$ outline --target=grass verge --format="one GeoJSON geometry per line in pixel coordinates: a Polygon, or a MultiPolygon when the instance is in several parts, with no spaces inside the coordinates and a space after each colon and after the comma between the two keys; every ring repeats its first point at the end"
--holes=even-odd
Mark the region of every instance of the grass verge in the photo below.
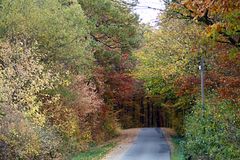
{"type": "Polygon", "coordinates": [[[173,149],[171,157],[171,160],[184,160],[184,156],[182,147],[181,147],[180,143],[182,140],[182,138],[176,137],[171,137],[171,141],[173,145],[173,149]]]}
{"type": "Polygon", "coordinates": [[[105,145],[94,147],[87,151],[79,153],[78,155],[71,159],[74,160],[99,160],[103,158],[112,148],[116,146],[116,143],[112,142],[110,143],[105,145]]]}

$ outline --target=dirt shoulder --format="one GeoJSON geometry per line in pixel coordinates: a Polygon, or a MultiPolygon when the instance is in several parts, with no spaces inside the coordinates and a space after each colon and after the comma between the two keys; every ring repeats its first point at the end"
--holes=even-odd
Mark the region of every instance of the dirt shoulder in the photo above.
{"type": "Polygon", "coordinates": [[[120,136],[113,140],[116,142],[117,142],[117,146],[110,151],[102,160],[119,160],[124,154],[131,146],[134,141],[137,137],[138,134],[140,130],[139,128],[134,128],[132,129],[128,129],[120,131],[120,136]]]}
{"type": "Polygon", "coordinates": [[[174,146],[171,140],[171,137],[176,135],[176,133],[173,129],[169,128],[161,128],[164,133],[164,135],[169,146],[170,146],[171,152],[172,154],[174,147],[174,146]]]}

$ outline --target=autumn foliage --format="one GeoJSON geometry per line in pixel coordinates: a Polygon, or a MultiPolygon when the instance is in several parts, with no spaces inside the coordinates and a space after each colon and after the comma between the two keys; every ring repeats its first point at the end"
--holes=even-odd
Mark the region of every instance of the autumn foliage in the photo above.
{"type": "Polygon", "coordinates": [[[239,99],[240,79],[240,25],[240,2],[233,0],[174,0],[172,1],[167,1],[166,10],[160,16],[159,28],[147,28],[145,35],[145,43],[135,53],[138,63],[133,73],[138,78],[144,81],[144,86],[149,97],[156,108],[160,108],[161,112],[170,124],[164,125],[172,127],[176,130],[180,137],[184,138],[182,145],[186,159],[236,159],[240,156],[239,151],[239,143],[235,143],[239,138],[239,107],[240,103],[239,99]],[[205,107],[201,103],[201,83],[199,67],[201,59],[204,59],[204,81],[205,107]]]}
{"type": "Polygon", "coordinates": [[[0,159],[6,160],[17,159],[71,159],[73,155],[81,151],[86,151],[92,146],[101,144],[118,135],[119,128],[142,127],[172,127],[177,131],[178,135],[185,138],[183,144],[185,157],[189,159],[238,159],[239,155],[239,140],[240,70],[240,1],[234,0],[166,0],[166,10],[161,13],[157,29],[139,23],[139,19],[132,11],[132,6],[121,0],[0,0],[0,159]],[[205,69],[204,76],[206,101],[206,106],[201,106],[199,65],[201,57],[205,59],[205,69]]]}
{"type": "Polygon", "coordinates": [[[134,61],[131,57],[133,49],[137,47],[140,42],[140,35],[138,19],[130,10],[128,6],[118,2],[107,0],[102,1],[94,0],[81,0],[77,1],[67,0],[18,0],[13,2],[2,0],[0,4],[0,159],[71,159],[74,154],[87,150],[92,146],[100,144],[116,136],[120,127],[118,118],[119,111],[126,108],[125,104],[131,103],[133,95],[137,92],[135,88],[136,80],[130,75],[130,71],[134,66],[134,61]],[[120,102],[122,107],[115,108],[120,102]]]}

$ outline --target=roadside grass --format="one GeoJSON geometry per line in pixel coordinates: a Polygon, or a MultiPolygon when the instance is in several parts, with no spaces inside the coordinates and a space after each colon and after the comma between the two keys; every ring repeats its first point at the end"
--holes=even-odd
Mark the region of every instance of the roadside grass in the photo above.
{"type": "Polygon", "coordinates": [[[182,138],[176,137],[171,137],[171,140],[174,147],[173,148],[172,154],[171,156],[171,160],[185,160],[184,157],[183,150],[180,144],[182,140],[182,138]]]}
{"type": "Polygon", "coordinates": [[[89,150],[84,152],[80,152],[79,154],[72,158],[72,160],[99,160],[103,158],[112,148],[116,146],[116,143],[112,142],[111,143],[95,147],[90,148],[89,150]]]}

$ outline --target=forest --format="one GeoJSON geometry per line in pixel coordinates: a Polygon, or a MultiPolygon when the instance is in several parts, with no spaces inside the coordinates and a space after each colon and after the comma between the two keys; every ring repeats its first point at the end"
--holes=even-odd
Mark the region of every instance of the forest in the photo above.
{"type": "Polygon", "coordinates": [[[181,146],[185,159],[200,160],[237,160],[240,156],[240,8],[240,0],[164,0],[166,9],[160,11],[157,27],[153,27],[140,22],[139,16],[132,11],[138,4],[137,0],[126,1],[120,0],[0,0],[0,159],[7,160],[27,160],[70,159],[79,152],[85,151],[102,144],[119,135],[119,129],[151,127],[160,127],[173,128],[181,139],[181,146]],[[202,70],[204,88],[205,100],[202,102],[200,70],[202,70]],[[202,60],[204,66],[199,70],[202,60]]]}

